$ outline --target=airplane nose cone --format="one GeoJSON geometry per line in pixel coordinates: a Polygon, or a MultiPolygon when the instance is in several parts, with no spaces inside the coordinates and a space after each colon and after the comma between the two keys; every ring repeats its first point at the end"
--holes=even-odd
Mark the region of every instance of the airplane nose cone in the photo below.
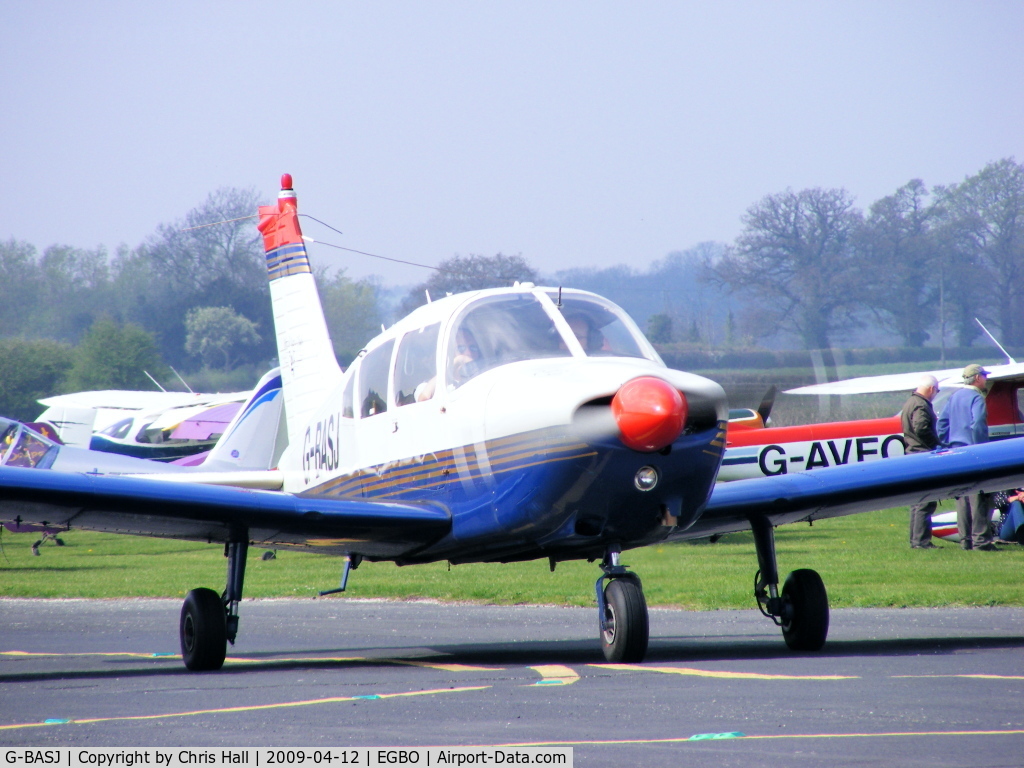
{"type": "Polygon", "coordinates": [[[653,377],[639,377],[624,384],[613,397],[611,408],[620,433],[620,439],[627,447],[640,451],[657,451],[672,443],[682,431],[688,412],[688,405],[683,395],[666,381],[653,377]]]}

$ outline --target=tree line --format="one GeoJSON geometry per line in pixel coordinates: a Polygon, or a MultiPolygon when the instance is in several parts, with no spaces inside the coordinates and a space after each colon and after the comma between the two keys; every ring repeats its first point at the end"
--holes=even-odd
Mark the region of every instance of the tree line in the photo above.
{"type": "MultiPolygon", "coordinates": [[[[170,368],[203,385],[240,389],[248,388],[274,362],[276,348],[262,242],[253,215],[260,201],[256,191],[226,188],[217,190],[180,220],[162,224],[136,248],[121,247],[111,255],[103,247],[91,250],[55,244],[40,252],[33,245],[12,238],[0,244],[0,414],[29,420],[40,412],[35,399],[64,392],[94,389],[155,389],[149,375],[171,388],[180,388],[170,368]]],[[[381,326],[383,313],[379,287],[371,281],[353,281],[340,270],[331,274],[321,268],[316,275],[338,358],[346,365],[381,326]]]]}
{"type": "Polygon", "coordinates": [[[982,332],[974,318],[994,327],[1006,346],[1024,345],[1024,167],[1010,158],[991,163],[961,183],[929,188],[916,178],[871,205],[866,214],[859,210],[846,190],[818,188],[770,194],[746,210],[741,234],[719,259],[705,260],[704,280],[746,298],[739,323],[747,333],[760,338],[788,331],[807,349],[827,349],[847,331],[875,323],[909,347],[945,344],[948,334],[957,346],[966,347],[982,332]]]}
{"type": "MultiPolygon", "coordinates": [[[[909,348],[950,342],[966,348],[980,333],[974,317],[992,325],[1006,346],[1024,346],[1024,166],[1009,158],[992,163],[960,183],[929,188],[916,178],[862,212],[846,189],[785,190],[753,203],[741,217],[742,231],[733,244],[708,242],[668,255],[642,270],[626,266],[573,269],[542,275],[521,255],[458,256],[442,261],[427,280],[395,298],[373,280],[353,281],[342,271],[316,274],[336,354],[345,366],[385,322],[445,293],[530,281],[586,289],[605,295],[625,308],[656,343],[733,349],[767,344],[825,350],[860,333],[884,333],[909,348]]],[[[0,413],[28,419],[35,415],[34,398],[77,389],[153,388],[146,372],[164,382],[172,377],[167,367],[237,388],[249,386],[273,361],[276,350],[262,245],[253,214],[260,201],[256,191],[223,187],[179,220],[159,225],[138,247],[88,250],[53,244],[40,253],[33,245],[13,239],[0,243],[0,413]]]]}

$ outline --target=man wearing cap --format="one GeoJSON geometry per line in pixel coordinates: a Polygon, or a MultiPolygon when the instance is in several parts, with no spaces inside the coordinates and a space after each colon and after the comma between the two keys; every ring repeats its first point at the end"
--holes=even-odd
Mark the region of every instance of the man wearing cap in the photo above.
{"type": "MultiPolygon", "coordinates": [[[[931,451],[938,447],[938,438],[936,432],[936,417],[931,403],[938,391],[938,383],[935,377],[929,374],[923,374],[920,379],[917,387],[905,403],[901,412],[901,420],[907,454],[931,451]]],[[[915,504],[910,510],[910,544],[913,549],[938,549],[931,541],[932,537],[931,516],[937,508],[937,501],[915,504]]]]}
{"type": "MultiPolygon", "coordinates": [[[[981,365],[971,364],[964,368],[962,374],[965,386],[951,396],[938,420],[937,431],[940,442],[946,446],[955,447],[988,442],[987,412],[985,402],[985,389],[988,373],[981,365]]],[[[984,492],[957,497],[957,516],[958,530],[962,548],[989,551],[996,550],[989,527],[991,504],[989,495],[984,492]]]]}

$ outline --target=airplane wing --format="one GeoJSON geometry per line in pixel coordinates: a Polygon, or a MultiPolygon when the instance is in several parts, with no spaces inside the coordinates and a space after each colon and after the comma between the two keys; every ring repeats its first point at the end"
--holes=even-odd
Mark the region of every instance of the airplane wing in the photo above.
{"type": "Polygon", "coordinates": [[[62,529],[70,528],[210,542],[229,541],[241,533],[256,546],[344,555],[354,549],[369,557],[395,557],[426,546],[450,532],[452,518],[447,508],[437,505],[300,495],[149,479],[9,467],[0,467],[0,522],[41,524],[62,529]]]}
{"type": "MultiPolygon", "coordinates": [[[[916,388],[922,375],[929,374],[935,376],[939,383],[940,389],[963,386],[962,368],[948,369],[852,378],[839,381],[807,386],[786,390],[784,394],[803,395],[843,395],[866,394],[900,391],[910,392],[916,388]]],[[[985,366],[989,373],[989,381],[1004,379],[1024,378],[1024,363],[1013,363],[1003,365],[985,366]]]]}
{"type": "Polygon", "coordinates": [[[1010,440],[893,458],[885,461],[857,463],[805,472],[717,484],[704,513],[692,527],[672,535],[672,539],[688,539],[749,529],[751,516],[765,515],[773,525],[821,519],[953,497],[982,491],[991,492],[1024,486],[1024,440],[1010,440]]]}

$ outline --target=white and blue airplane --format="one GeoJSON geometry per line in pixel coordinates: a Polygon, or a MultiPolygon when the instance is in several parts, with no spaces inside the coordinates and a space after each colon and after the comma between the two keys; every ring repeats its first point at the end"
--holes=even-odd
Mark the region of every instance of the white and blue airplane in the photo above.
{"type": "Polygon", "coordinates": [[[648,613],[640,579],[620,561],[622,551],[659,542],[702,538],[752,529],[759,563],[754,600],[794,650],[820,650],[830,626],[828,600],[820,575],[809,569],[794,570],[780,587],[773,535],[774,526],[1024,484],[1024,440],[716,485],[725,446],[728,407],[722,387],[706,378],[667,368],[629,317],[611,302],[591,293],[523,284],[444,297],[416,310],[374,339],[344,373],[335,360],[299,223],[291,177],[285,174],[277,205],[259,208],[277,337],[287,447],[278,452],[286,437],[251,434],[262,453],[259,461],[233,465],[229,454],[210,467],[138,477],[2,466],[0,470],[0,521],[204,541],[224,546],[228,561],[225,590],[195,588],[185,598],[178,625],[184,664],[191,670],[219,670],[237,634],[248,546],[334,554],[343,560],[340,590],[362,560],[415,564],[446,560],[450,563],[589,560],[601,562],[596,591],[600,640],[608,661],[640,662],[648,647],[648,613]]]}

